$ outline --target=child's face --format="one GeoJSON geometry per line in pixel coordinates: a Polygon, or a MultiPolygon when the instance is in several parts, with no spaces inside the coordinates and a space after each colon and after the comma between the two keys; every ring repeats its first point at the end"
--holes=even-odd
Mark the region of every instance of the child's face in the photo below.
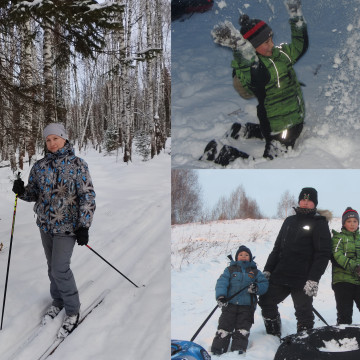
{"type": "Polygon", "coordinates": [[[300,199],[299,206],[300,208],[304,208],[313,209],[315,208],[315,205],[313,201],[306,199],[302,199],[301,201],[300,199]]]}
{"type": "Polygon", "coordinates": [[[359,224],[356,218],[350,218],[346,220],[344,224],[345,229],[351,232],[352,232],[356,231],[359,225],[359,224]]]}
{"type": "Polygon", "coordinates": [[[268,39],[259,46],[256,48],[256,52],[263,56],[265,56],[270,57],[272,54],[274,45],[272,37],[269,37],[268,39]]]}
{"type": "Polygon", "coordinates": [[[250,261],[250,255],[245,251],[243,251],[239,253],[237,259],[237,261],[250,261]]]}

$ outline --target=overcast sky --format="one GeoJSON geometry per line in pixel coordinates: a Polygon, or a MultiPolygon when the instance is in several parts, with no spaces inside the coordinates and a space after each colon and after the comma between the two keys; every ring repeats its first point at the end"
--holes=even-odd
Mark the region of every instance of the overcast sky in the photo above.
{"type": "Polygon", "coordinates": [[[303,187],[314,187],[318,192],[318,209],[326,209],[332,211],[335,218],[341,216],[346,207],[351,206],[360,212],[360,170],[352,170],[304,169],[296,170],[292,169],[288,170],[276,169],[273,170],[263,169],[249,170],[221,169],[219,170],[197,170],[199,177],[199,183],[203,192],[203,199],[204,203],[207,208],[212,208],[221,196],[227,196],[240,185],[242,185],[248,197],[256,200],[261,212],[268,217],[272,217],[276,215],[279,201],[284,192],[287,190],[297,199],[300,192],[303,187]]]}

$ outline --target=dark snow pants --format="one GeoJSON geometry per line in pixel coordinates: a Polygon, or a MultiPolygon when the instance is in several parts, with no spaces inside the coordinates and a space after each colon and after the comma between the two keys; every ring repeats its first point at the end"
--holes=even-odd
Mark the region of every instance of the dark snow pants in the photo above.
{"type": "Polygon", "coordinates": [[[227,352],[231,338],[232,338],[231,351],[241,350],[246,351],[248,345],[248,341],[251,325],[252,327],[254,316],[254,310],[251,306],[228,304],[227,306],[222,308],[222,313],[219,319],[218,329],[212,343],[211,350],[214,354],[221,354],[227,352]]]}
{"type": "Polygon", "coordinates": [[[80,306],[79,295],[73,274],[70,268],[71,257],[75,243],[75,236],[65,235],[66,234],[56,235],[51,235],[40,230],[41,237],[48,265],[48,274],[50,281],[50,293],[53,300],[53,305],[61,308],[64,307],[67,315],[74,315],[79,313],[80,306]]]}
{"type": "Polygon", "coordinates": [[[360,285],[357,285],[345,282],[340,282],[342,283],[337,283],[332,285],[335,294],[337,313],[337,324],[352,324],[353,306],[354,301],[356,305],[360,311],[360,285]]]}
{"type": "Polygon", "coordinates": [[[270,282],[268,290],[265,294],[259,297],[259,305],[262,310],[262,315],[264,319],[274,320],[280,315],[278,311],[278,304],[284,300],[285,300],[288,295],[291,295],[294,305],[298,331],[306,329],[312,329],[314,324],[314,316],[312,310],[313,297],[307,296],[302,288],[298,289],[292,288],[288,286],[276,284],[270,282]]]}

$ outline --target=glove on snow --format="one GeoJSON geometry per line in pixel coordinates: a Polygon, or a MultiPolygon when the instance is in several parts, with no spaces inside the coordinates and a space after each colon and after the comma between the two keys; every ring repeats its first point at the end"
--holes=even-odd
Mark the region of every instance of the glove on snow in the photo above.
{"type": "Polygon", "coordinates": [[[19,178],[14,181],[12,190],[15,194],[22,195],[25,191],[24,182],[19,178]]]}
{"type": "Polygon", "coordinates": [[[248,288],[248,293],[253,294],[257,294],[258,290],[258,285],[255,283],[251,283],[248,288]]]}
{"type": "Polygon", "coordinates": [[[311,280],[307,280],[305,286],[304,285],[304,290],[305,294],[311,297],[317,295],[318,287],[318,282],[313,281],[311,280]]]}
{"type": "Polygon", "coordinates": [[[76,238],[78,245],[82,245],[80,246],[86,245],[88,244],[89,238],[88,232],[89,230],[88,228],[80,227],[79,229],[75,231],[76,238]]]}
{"type": "Polygon", "coordinates": [[[290,16],[290,18],[300,17],[303,15],[301,5],[301,0],[285,0],[284,3],[290,16]]]}
{"type": "Polygon", "coordinates": [[[227,302],[225,298],[226,297],[221,296],[217,299],[217,303],[220,308],[225,307],[229,304],[227,302]]]}
{"type": "Polygon", "coordinates": [[[268,271],[263,271],[263,274],[267,280],[269,280],[271,275],[272,274],[268,271]]]}

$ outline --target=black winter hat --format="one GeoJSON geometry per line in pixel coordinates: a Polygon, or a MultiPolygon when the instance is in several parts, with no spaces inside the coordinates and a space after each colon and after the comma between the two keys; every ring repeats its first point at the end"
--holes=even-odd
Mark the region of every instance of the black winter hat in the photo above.
{"type": "Polygon", "coordinates": [[[359,224],[359,216],[358,212],[350,207],[347,207],[342,216],[342,225],[343,227],[347,219],[351,218],[355,218],[358,222],[359,224]]]}
{"type": "Polygon", "coordinates": [[[315,204],[315,208],[317,206],[318,202],[317,192],[316,189],[309,187],[305,187],[307,188],[303,188],[300,193],[299,196],[298,202],[300,202],[300,200],[306,200],[306,199],[311,201],[315,204]]]}
{"type": "Polygon", "coordinates": [[[250,256],[250,261],[254,260],[253,259],[252,254],[249,248],[244,245],[241,245],[237,251],[235,257],[235,261],[237,261],[238,255],[240,253],[244,251],[248,253],[250,256]]]}
{"type": "Polygon", "coordinates": [[[241,27],[240,32],[246,40],[247,39],[252,44],[254,48],[258,47],[270,37],[273,35],[272,29],[263,21],[259,19],[250,19],[248,15],[245,14],[240,16],[239,23],[241,27]]]}

